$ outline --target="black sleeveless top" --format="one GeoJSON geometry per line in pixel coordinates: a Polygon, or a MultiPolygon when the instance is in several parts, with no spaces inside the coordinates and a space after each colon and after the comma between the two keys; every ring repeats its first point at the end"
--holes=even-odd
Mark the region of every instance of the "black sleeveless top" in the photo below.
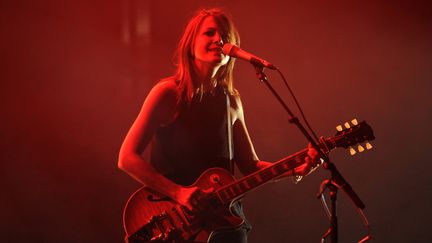
{"type": "Polygon", "coordinates": [[[207,169],[213,167],[219,167],[230,170],[230,160],[228,128],[227,103],[227,97],[224,89],[217,87],[213,93],[204,93],[202,97],[197,95],[192,100],[190,104],[182,104],[178,115],[174,121],[165,126],[158,129],[154,138],[151,151],[151,160],[153,165],[157,169],[165,176],[174,182],[178,184],[187,186],[193,183],[199,176],[203,172],[207,169]]]}
{"type": "MultiPolygon", "coordinates": [[[[201,97],[195,96],[190,104],[186,104],[181,105],[180,112],[174,121],[163,127],[159,128],[154,137],[151,148],[151,161],[153,166],[162,174],[169,179],[178,184],[186,186],[193,184],[198,177],[206,170],[213,167],[221,167],[233,173],[230,151],[229,135],[228,126],[230,120],[228,116],[227,91],[220,87],[217,87],[214,93],[206,93],[201,97]]],[[[240,201],[232,205],[233,212],[244,219],[245,223],[241,226],[250,231],[251,226],[244,216],[241,203],[240,201]]]]}

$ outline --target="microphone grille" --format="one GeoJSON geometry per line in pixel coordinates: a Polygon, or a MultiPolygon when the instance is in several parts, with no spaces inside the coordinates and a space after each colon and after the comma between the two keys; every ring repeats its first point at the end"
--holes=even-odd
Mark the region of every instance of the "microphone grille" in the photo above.
{"type": "Polygon", "coordinates": [[[234,45],[229,43],[225,43],[222,49],[223,54],[230,56],[231,56],[235,53],[236,49],[237,49],[239,48],[234,45]]]}

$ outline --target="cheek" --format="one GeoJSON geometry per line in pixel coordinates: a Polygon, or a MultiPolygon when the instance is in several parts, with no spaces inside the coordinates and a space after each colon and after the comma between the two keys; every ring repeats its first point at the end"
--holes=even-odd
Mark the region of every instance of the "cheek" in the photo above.
{"type": "Polygon", "coordinates": [[[202,53],[206,51],[206,47],[204,42],[202,41],[204,40],[197,39],[196,41],[193,50],[194,48],[195,55],[199,53],[202,53]]]}

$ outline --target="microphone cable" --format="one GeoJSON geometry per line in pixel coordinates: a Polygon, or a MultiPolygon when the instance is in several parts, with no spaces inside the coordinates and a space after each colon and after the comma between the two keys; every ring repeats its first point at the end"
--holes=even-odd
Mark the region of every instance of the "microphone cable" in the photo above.
{"type": "Polygon", "coordinates": [[[288,83],[285,77],[281,71],[277,68],[276,69],[278,73],[279,73],[283,80],[286,87],[290,93],[305,123],[309,130],[312,134],[316,141],[319,141],[319,139],[316,134],[315,132],[310,125],[295,95],[288,83]]]}

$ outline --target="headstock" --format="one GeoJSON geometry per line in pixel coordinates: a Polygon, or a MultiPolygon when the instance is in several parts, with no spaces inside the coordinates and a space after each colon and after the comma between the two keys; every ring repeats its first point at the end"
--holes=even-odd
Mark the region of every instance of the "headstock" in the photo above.
{"type": "Polygon", "coordinates": [[[349,149],[351,155],[355,155],[357,152],[361,152],[372,149],[373,145],[369,142],[375,139],[372,128],[365,122],[367,121],[358,122],[357,119],[354,119],[349,122],[345,122],[343,126],[339,124],[336,128],[337,132],[334,137],[324,139],[325,146],[327,147],[327,151],[337,147],[341,147],[349,149]],[[357,150],[354,148],[356,146],[357,150]]]}

